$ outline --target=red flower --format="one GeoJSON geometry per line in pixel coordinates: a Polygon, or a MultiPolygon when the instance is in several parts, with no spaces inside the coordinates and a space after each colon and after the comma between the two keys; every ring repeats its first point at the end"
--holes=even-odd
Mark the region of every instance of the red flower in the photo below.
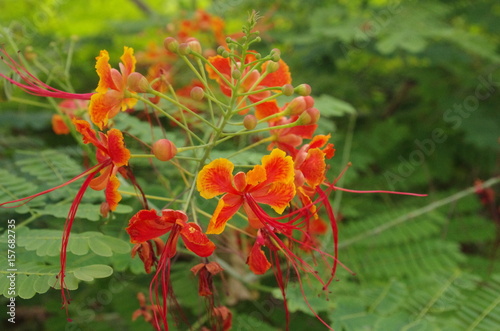
{"type": "Polygon", "coordinates": [[[188,218],[186,214],[182,211],[169,209],[164,209],[159,216],[155,210],[142,210],[135,214],[129,221],[129,225],[126,229],[130,236],[132,243],[142,243],[168,233],[169,235],[156,266],[156,272],[150,284],[150,298],[154,305],[159,307],[158,312],[154,310],[154,326],[160,331],[160,319],[166,331],[168,328],[167,316],[168,310],[167,302],[169,297],[174,297],[173,290],[170,283],[170,276],[171,260],[175,255],[177,251],[177,242],[180,235],[187,249],[201,257],[206,257],[211,255],[215,249],[214,243],[210,241],[197,224],[191,222],[187,222],[188,218]],[[161,288],[162,298],[160,301],[159,294],[161,288]]]}
{"type": "MultiPolygon", "coordinates": [[[[270,87],[280,87],[291,82],[291,77],[288,66],[281,58],[278,63],[278,69],[272,72],[266,68],[271,65],[275,66],[276,62],[270,61],[264,62],[260,69],[252,69],[251,65],[246,67],[241,73],[241,77],[244,77],[238,86],[238,93],[246,93],[258,91],[270,87]]],[[[211,65],[205,65],[210,78],[216,80],[224,94],[231,97],[235,81],[232,77],[235,69],[241,69],[242,65],[240,62],[235,65],[230,58],[225,58],[219,55],[213,57],[209,57],[208,60],[211,65]]],[[[271,95],[271,91],[265,90],[248,95],[248,99],[253,102],[257,102],[271,95]]],[[[245,58],[244,65],[246,65],[257,60],[253,53],[248,53],[245,58]]]]}
{"type": "Polygon", "coordinates": [[[268,204],[278,213],[281,214],[295,195],[293,160],[279,149],[274,149],[270,155],[262,157],[262,165],[257,165],[251,170],[246,173],[240,172],[233,176],[234,165],[227,159],[218,159],[205,166],[200,172],[197,179],[197,187],[201,196],[207,199],[223,194],[210,221],[207,233],[219,234],[223,231],[228,220],[243,206],[251,225],[257,229],[263,226],[250,207],[249,202],[268,204]]]}
{"type": "Polygon", "coordinates": [[[106,135],[100,132],[98,136],[87,121],[81,120],[73,120],[76,130],[81,133],[85,144],[91,143],[97,148],[96,157],[100,164],[106,164],[100,170],[100,175],[92,180],[89,186],[95,190],[101,190],[105,189],[106,200],[109,205],[109,210],[114,211],[121,199],[121,195],[117,192],[120,185],[116,175],[120,167],[127,165],[130,157],[130,151],[124,145],[122,132],[116,129],[110,129],[106,135]]]}

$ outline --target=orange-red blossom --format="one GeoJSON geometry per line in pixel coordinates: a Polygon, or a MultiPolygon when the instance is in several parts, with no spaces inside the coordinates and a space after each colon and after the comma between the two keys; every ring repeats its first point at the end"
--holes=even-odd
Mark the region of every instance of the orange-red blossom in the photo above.
{"type": "Polygon", "coordinates": [[[100,171],[100,175],[92,180],[89,185],[93,190],[101,190],[105,189],[105,194],[106,200],[109,205],[109,210],[114,211],[121,199],[121,195],[117,192],[120,184],[116,174],[121,167],[127,165],[130,158],[130,151],[124,146],[123,135],[121,131],[116,129],[111,129],[105,134],[101,132],[97,133],[92,129],[87,121],[81,120],[74,120],[73,122],[77,131],[81,133],[85,144],[91,143],[97,148],[96,155],[97,161],[101,164],[106,164],[100,171]]]}
{"type": "Polygon", "coordinates": [[[207,199],[223,194],[209,223],[207,233],[218,234],[224,230],[226,224],[239,209],[243,207],[253,228],[261,228],[263,225],[252,209],[251,204],[256,203],[270,205],[277,213],[281,214],[295,195],[293,159],[277,148],[262,158],[262,165],[257,165],[251,170],[246,173],[242,172],[233,175],[234,164],[228,160],[223,158],[217,159],[206,165],[200,172],[197,179],[197,188],[201,196],[207,199]]]}
{"type": "Polygon", "coordinates": [[[101,129],[107,125],[109,119],[117,115],[121,109],[121,111],[134,107],[138,100],[129,95],[136,92],[142,92],[139,82],[143,83],[146,79],[141,75],[135,72],[135,67],[136,61],[132,48],[124,47],[124,52],[120,59],[122,61],[119,65],[120,71],[109,66],[109,53],[105,50],[101,50],[100,54],[96,59],[96,71],[100,79],[96,89],[96,93],[92,95],[89,107],[89,114],[92,121],[95,124],[101,129]]]}

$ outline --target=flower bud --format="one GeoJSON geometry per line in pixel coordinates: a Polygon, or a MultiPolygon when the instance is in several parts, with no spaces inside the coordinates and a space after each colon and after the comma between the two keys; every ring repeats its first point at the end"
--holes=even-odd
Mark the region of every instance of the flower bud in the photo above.
{"type": "Polygon", "coordinates": [[[164,48],[171,52],[176,53],[178,49],[179,45],[178,41],[175,38],[171,37],[167,37],[164,41],[164,48]]]}
{"type": "Polygon", "coordinates": [[[297,125],[308,125],[313,124],[311,115],[306,111],[305,111],[298,117],[296,121],[297,125]]]}
{"type": "Polygon", "coordinates": [[[267,62],[266,65],[266,71],[267,73],[271,73],[275,72],[279,69],[279,65],[280,66],[278,62],[267,62]]]}
{"type": "Polygon", "coordinates": [[[237,69],[234,69],[232,72],[232,78],[236,80],[240,79],[241,77],[241,71],[237,69]]]}
{"type": "Polygon", "coordinates": [[[150,90],[150,85],[148,80],[141,74],[137,72],[133,72],[128,76],[127,81],[127,85],[130,90],[136,92],[140,93],[144,93],[150,90]]]}
{"type": "Polygon", "coordinates": [[[103,218],[107,218],[108,214],[109,214],[110,208],[109,203],[107,201],[103,201],[100,206],[100,213],[103,218]]]}
{"type": "Polygon", "coordinates": [[[251,130],[255,128],[257,124],[257,118],[253,115],[246,115],[243,120],[244,127],[248,130],[251,130]]]}
{"type": "Polygon", "coordinates": [[[310,85],[306,84],[301,84],[295,88],[295,92],[302,96],[306,96],[310,95],[311,91],[311,89],[310,85]]]}
{"type": "Polygon", "coordinates": [[[271,59],[274,62],[279,62],[279,61],[281,58],[281,51],[279,49],[275,48],[273,49],[272,49],[270,53],[271,59]]]}
{"type": "Polygon", "coordinates": [[[306,109],[312,108],[314,105],[314,101],[313,97],[309,96],[305,96],[304,98],[306,102],[306,109]]]}
{"type": "Polygon", "coordinates": [[[203,88],[199,86],[196,86],[191,89],[190,94],[191,98],[196,101],[200,101],[202,100],[204,96],[204,92],[203,88]]]}
{"type": "Polygon", "coordinates": [[[282,91],[283,95],[288,96],[289,96],[293,95],[294,91],[294,87],[290,84],[286,84],[282,86],[282,91]]]}
{"type": "Polygon", "coordinates": [[[202,52],[202,48],[200,42],[195,38],[188,38],[186,42],[189,46],[190,50],[199,54],[203,53],[202,52]]]}
{"type": "Polygon", "coordinates": [[[160,139],[154,143],[152,147],[152,149],[153,153],[158,160],[163,161],[167,161],[171,159],[176,155],[177,151],[177,149],[175,145],[170,140],[166,139],[160,139]]]}
{"type": "Polygon", "coordinates": [[[188,55],[192,52],[191,51],[190,47],[188,43],[180,43],[178,47],[178,54],[183,56],[188,55]]]}
{"type": "Polygon", "coordinates": [[[306,98],[301,96],[296,98],[295,98],[290,102],[287,105],[285,109],[286,115],[299,115],[303,113],[307,108],[307,104],[305,99],[306,98]]]}
{"type": "Polygon", "coordinates": [[[314,124],[318,122],[320,118],[320,111],[316,108],[310,108],[306,110],[306,114],[307,112],[311,118],[311,124],[314,124]]]}
{"type": "Polygon", "coordinates": [[[217,54],[222,55],[223,52],[227,51],[225,47],[223,46],[219,46],[217,49],[217,54]]]}
{"type": "Polygon", "coordinates": [[[255,53],[254,55],[257,60],[260,60],[261,58],[261,54],[259,53],[255,53]]]}

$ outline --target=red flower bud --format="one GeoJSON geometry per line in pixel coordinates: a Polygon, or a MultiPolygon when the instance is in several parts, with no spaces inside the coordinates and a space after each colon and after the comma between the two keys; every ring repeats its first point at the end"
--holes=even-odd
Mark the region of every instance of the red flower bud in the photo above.
{"type": "Polygon", "coordinates": [[[294,87],[290,84],[286,84],[282,86],[282,91],[283,95],[288,96],[290,96],[294,94],[294,87]]]}
{"type": "Polygon", "coordinates": [[[279,49],[275,48],[273,49],[272,49],[270,53],[271,59],[274,62],[279,62],[279,61],[281,58],[281,51],[279,49]]]}
{"type": "Polygon", "coordinates": [[[203,98],[205,93],[204,92],[203,88],[199,86],[196,86],[191,89],[190,94],[191,98],[196,101],[201,101],[203,98]]]}
{"type": "Polygon", "coordinates": [[[202,52],[202,48],[200,42],[195,38],[188,38],[186,42],[189,46],[190,50],[199,54],[203,53],[202,52]]]}
{"type": "Polygon", "coordinates": [[[150,85],[147,79],[141,74],[137,72],[133,72],[128,76],[127,80],[127,84],[130,90],[136,92],[140,93],[144,93],[150,90],[150,85]]]}
{"type": "Polygon", "coordinates": [[[185,55],[189,55],[191,52],[190,45],[187,43],[180,43],[178,47],[178,54],[185,56],[185,55]]]}
{"type": "Polygon", "coordinates": [[[279,63],[277,62],[268,62],[266,67],[266,71],[267,73],[271,73],[276,72],[279,68],[279,63]]]}
{"type": "Polygon", "coordinates": [[[306,109],[307,107],[307,103],[305,99],[306,98],[301,96],[296,98],[295,98],[290,102],[286,105],[285,111],[287,115],[299,115],[303,113],[306,109]]]}
{"type": "Polygon", "coordinates": [[[257,118],[253,115],[248,115],[244,117],[243,122],[244,126],[247,130],[251,130],[255,128],[257,124],[257,118]]]}
{"type": "Polygon", "coordinates": [[[178,41],[175,38],[171,37],[167,37],[164,41],[164,48],[171,52],[176,53],[178,49],[179,45],[178,41]]]}
{"type": "Polygon", "coordinates": [[[153,153],[158,160],[163,161],[167,161],[171,159],[175,156],[177,152],[177,148],[176,147],[170,140],[166,139],[160,139],[153,144],[152,149],[153,153]]]}
{"type": "Polygon", "coordinates": [[[311,89],[310,85],[306,84],[301,84],[295,88],[295,92],[302,96],[307,96],[311,94],[311,89]]]}

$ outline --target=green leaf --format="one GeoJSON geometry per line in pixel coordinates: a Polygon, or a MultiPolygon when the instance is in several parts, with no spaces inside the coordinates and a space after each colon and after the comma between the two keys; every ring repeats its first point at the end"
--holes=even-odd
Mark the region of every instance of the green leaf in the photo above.
{"type": "Polygon", "coordinates": [[[322,116],[333,116],[340,117],[342,116],[356,114],[356,109],[349,103],[329,95],[324,94],[315,98],[315,106],[320,112],[322,116]]]}
{"type": "Polygon", "coordinates": [[[91,281],[97,278],[102,278],[109,277],[113,273],[113,269],[109,266],[105,265],[90,265],[82,267],[76,268],[72,270],[74,277],[80,280],[87,281],[91,281]]]}

